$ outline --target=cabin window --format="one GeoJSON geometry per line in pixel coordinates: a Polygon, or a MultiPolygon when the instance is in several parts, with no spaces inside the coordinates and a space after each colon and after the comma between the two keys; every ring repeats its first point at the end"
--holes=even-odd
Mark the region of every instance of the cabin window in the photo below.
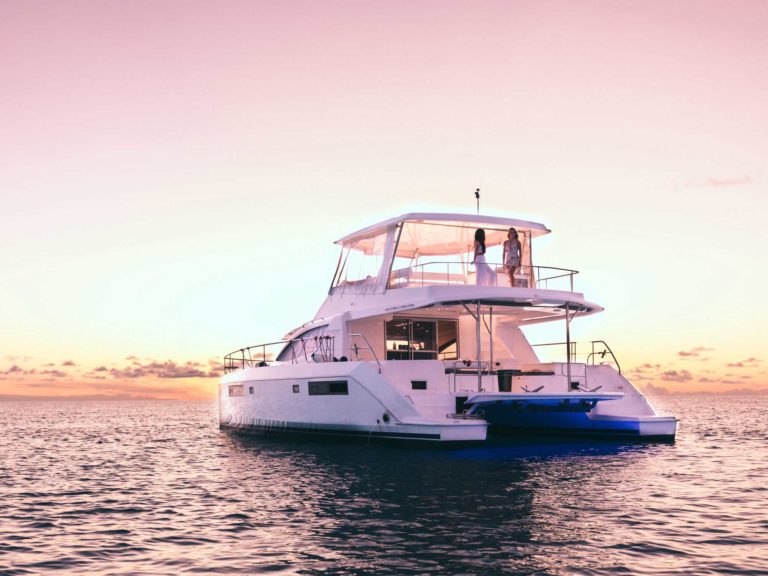
{"type": "Polygon", "coordinates": [[[251,394],[251,396],[254,392],[254,390],[252,386],[250,386],[249,389],[249,394],[251,394]]]}
{"type": "Polygon", "coordinates": [[[457,321],[451,320],[437,320],[437,345],[438,355],[441,360],[453,360],[458,359],[458,325],[457,321]]]}
{"type": "Polygon", "coordinates": [[[413,319],[396,318],[386,323],[386,347],[388,360],[432,360],[436,359],[449,360],[458,358],[458,330],[457,321],[452,320],[413,319]]]}
{"type": "Polygon", "coordinates": [[[412,380],[411,382],[413,391],[414,390],[426,390],[427,388],[427,381],[423,380],[412,380]]]}
{"type": "Polygon", "coordinates": [[[308,385],[309,395],[348,395],[348,381],[321,381],[319,382],[309,382],[308,385]]]}
{"type": "Polygon", "coordinates": [[[237,385],[230,385],[228,390],[229,394],[230,397],[239,396],[243,396],[244,394],[244,390],[243,385],[239,384],[237,385]]]}

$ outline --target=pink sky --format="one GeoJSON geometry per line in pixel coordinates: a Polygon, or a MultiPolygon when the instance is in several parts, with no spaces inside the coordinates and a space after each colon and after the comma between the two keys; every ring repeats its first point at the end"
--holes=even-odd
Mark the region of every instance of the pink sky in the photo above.
{"type": "Polygon", "coordinates": [[[474,211],[473,189],[482,187],[484,211],[517,215],[547,224],[555,233],[536,252],[541,264],[580,269],[577,287],[608,311],[574,326],[580,339],[607,339],[637,382],[675,390],[765,389],[768,312],[756,296],[768,282],[761,250],[768,245],[766,171],[768,144],[768,2],[478,2],[4,2],[0,5],[0,66],[3,90],[0,134],[0,394],[131,393],[166,395],[209,394],[216,374],[216,360],[233,348],[277,339],[312,316],[328,288],[336,257],[332,240],[373,221],[416,209],[474,211]]]}

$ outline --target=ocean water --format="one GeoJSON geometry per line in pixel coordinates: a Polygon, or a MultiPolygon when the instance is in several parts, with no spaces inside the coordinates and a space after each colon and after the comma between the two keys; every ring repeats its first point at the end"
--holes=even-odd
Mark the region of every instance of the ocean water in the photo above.
{"type": "Polygon", "coordinates": [[[343,443],[294,442],[233,436],[218,430],[213,402],[0,402],[0,574],[292,574],[463,574],[768,574],[768,396],[669,396],[655,402],[682,419],[675,444],[634,444],[621,441],[526,440],[457,450],[343,443]]]}

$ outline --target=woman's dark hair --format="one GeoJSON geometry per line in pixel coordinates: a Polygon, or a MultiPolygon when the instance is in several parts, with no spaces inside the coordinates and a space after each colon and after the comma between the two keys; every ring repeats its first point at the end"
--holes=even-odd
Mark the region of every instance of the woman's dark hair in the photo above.
{"type": "Polygon", "coordinates": [[[485,238],[485,233],[484,229],[480,228],[476,230],[474,237],[475,241],[479,242],[482,248],[482,252],[484,255],[486,251],[485,238]]]}

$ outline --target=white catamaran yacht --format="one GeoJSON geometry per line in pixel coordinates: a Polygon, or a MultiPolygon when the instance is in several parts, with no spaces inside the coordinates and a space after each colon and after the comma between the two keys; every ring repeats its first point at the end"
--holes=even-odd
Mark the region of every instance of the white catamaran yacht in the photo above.
{"type": "Polygon", "coordinates": [[[253,432],[288,433],[444,442],[483,442],[491,432],[542,434],[618,436],[645,439],[674,439],[677,419],[658,414],[642,393],[625,378],[611,349],[601,340],[578,345],[569,338],[572,319],[603,311],[574,289],[574,270],[533,265],[534,239],[550,232],[544,225],[517,219],[465,214],[411,213],[364,228],[337,241],[342,250],[329,292],[314,319],[290,332],[283,341],[242,348],[225,356],[225,373],[218,388],[220,427],[253,432]],[[563,341],[544,348],[530,343],[521,328],[541,322],[559,322],[563,327],[563,341]],[[501,249],[511,227],[518,231],[522,258],[512,278],[501,265],[501,249]],[[485,230],[486,257],[493,277],[479,285],[473,260],[475,232],[485,230]],[[546,351],[561,350],[561,361],[546,361],[541,358],[546,351]]]}

